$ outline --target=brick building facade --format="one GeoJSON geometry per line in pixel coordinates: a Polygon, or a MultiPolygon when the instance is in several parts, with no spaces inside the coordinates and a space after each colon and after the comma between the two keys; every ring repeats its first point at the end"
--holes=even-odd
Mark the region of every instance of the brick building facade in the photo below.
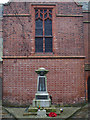
{"type": "Polygon", "coordinates": [[[89,11],[82,8],[85,6],[75,2],[51,2],[30,2],[29,3],[23,2],[12,2],[4,5],[3,16],[3,102],[7,103],[16,104],[31,104],[33,99],[34,99],[37,88],[37,75],[34,71],[41,67],[43,67],[50,71],[47,75],[47,86],[48,92],[52,97],[52,101],[54,104],[69,103],[73,103],[84,102],[88,97],[88,90],[87,81],[90,75],[89,71],[84,70],[89,70],[88,65],[89,67],[89,51],[88,47],[89,43],[88,38],[88,28],[89,22],[88,17],[89,11]],[[47,23],[49,27],[47,27],[47,23]]]}

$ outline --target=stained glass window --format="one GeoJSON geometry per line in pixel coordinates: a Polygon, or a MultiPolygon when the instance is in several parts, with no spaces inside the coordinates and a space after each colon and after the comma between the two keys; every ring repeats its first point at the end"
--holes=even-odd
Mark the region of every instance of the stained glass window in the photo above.
{"type": "Polygon", "coordinates": [[[52,38],[53,40],[52,31],[52,9],[35,9],[35,52],[52,52],[52,38]]]}

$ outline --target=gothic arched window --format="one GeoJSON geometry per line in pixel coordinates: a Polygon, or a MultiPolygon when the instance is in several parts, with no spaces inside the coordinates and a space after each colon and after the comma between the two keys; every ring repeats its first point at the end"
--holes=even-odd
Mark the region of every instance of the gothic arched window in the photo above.
{"type": "Polygon", "coordinates": [[[52,36],[53,38],[52,33],[52,9],[44,9],[46,8],[42,9],[41,8],[39,9],[35,9],[35,52],[52,52],[52,36]]]}

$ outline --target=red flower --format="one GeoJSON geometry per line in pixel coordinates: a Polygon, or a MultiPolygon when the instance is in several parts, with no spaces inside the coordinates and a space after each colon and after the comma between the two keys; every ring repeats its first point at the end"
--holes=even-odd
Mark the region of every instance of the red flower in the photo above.
{"type": "Polygon", "coordinates": [[[51,117],[56,117],[58,115],[54,112],[50,112],[48,116],[51,117]]]}

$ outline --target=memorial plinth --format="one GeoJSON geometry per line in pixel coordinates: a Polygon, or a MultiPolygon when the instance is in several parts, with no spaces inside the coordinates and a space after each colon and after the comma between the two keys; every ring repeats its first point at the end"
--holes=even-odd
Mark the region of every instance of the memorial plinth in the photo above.
{"type": "Polygon", "coordinates": [[[39,69],[35,71],[38,75],[37,82],[37,93],[35,95],[35,99],[33,101],[33,107],[38,107],[36,106],[45,107],[50,107],[51,105],[51,101],[49,97],[49,95],[47,91],[47,80],[46,75],[49,71],[44,68],[39,68],[39,69]]]}

